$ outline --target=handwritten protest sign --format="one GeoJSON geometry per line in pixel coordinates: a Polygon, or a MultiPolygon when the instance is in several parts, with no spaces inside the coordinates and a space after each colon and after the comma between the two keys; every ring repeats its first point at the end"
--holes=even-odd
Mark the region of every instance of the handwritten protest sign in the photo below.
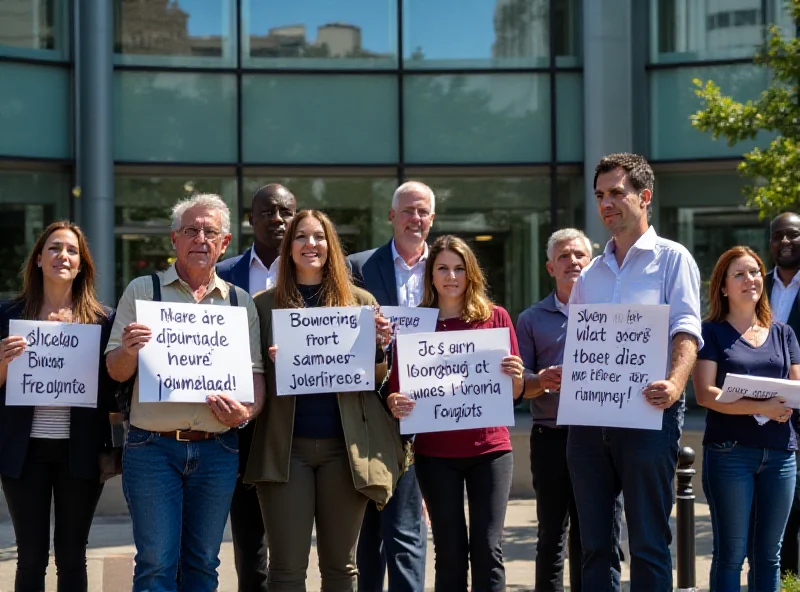
{"type": "Polygon", "coordinates": [[[375,389],[375,366],[376,344],[375,315],[371,307],[329,307],[273,310],[273,333],[278,349],[275,362],[277,393],[281,395],[296,395],[326,393],[353,392],[375,389]]]}
{"type": "MultiPolygon", "coordinates": [[[[767,378],[755,376],[727,373],[720,393],[715,400],[721,403],[732,403],[742,398],[761,399],[767,399],[778,396],[786,400],[786,405],[796,409],[800,409],[800,381],[784,379],[767,378]]],[[[761,425],[769,421],[768,417],[761,415],[753,415],[761,425]]]]}
{"type": "Polygon", "coordinates": [[[645,385],[665,378],[668,360],[669,332],[669,305],[609,304],[592,305],[570,305],[565,347],[559,408],[557,421],[558,425],[579,425],[649,429],[661,429],[663,412],[649,404],[640,392],[645,385]]]}
{"type": "Polygon", "coordinates": [[[434,332],[436,328],[436,324],[439,310],[435,308],[407,307],[394,306],[381,306],[380,310],[383,315],[393,323],[394,330],[397,335],[404,333],[408,334],[413,333],[434,332]]]}
{"type": "Polygon", "coordinates": [[[139,352],[139,401],[143,403],[156,402],[204,402],[210,394],[226,394],[242,402],[253,402],[254,398],[248,321],[246,309],[241,307],[136,300],[137,322],[150,327],[153,337],[139,352]]]}
{"type": "Polygon", "coordinates": [[[9,334],[25,337],[26,347],[22,354],[8,365],[6,405],[15,406],[58,406],[97,407],[99,348],[101,325],[23,320],[9,320],[9,334]]]}
{"type": "Polygon", "coordinates": [[[510,352],[509,330],[505,328],[410,334],[399,334],[397,338],[398,365],[393,371],[399,371],[400,391],[417,403],[411,413],[400,422],[400,431],[404,434],[445,431],[514,425],[512,378],[500,372],[501,362],[510,352]]]}

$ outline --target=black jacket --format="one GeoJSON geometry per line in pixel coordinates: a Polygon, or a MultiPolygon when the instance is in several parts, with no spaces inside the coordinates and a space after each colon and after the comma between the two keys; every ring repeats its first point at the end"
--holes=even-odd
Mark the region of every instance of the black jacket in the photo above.
{"type": "MultiPolygon", "coordinates": [[[[111,446],[111,430],[108,411],[115,408],[114,397],[118,384],[108,376],[103,354],[110,335],[114,314],[113,309],[106,309],[107,317],[98,319],[101,329],[100,357],[97,408],[71,407],[69,459],[71,473],[78,478],[99,479],[98,455],[107,446],[111,446]]],[[[27,455],[34,412],[34,406],[6,406],[6,389],[5,384],[0,387],[0,475],[17,479],[20,475],[27,455]]],[[[21,318],[22,302],[9,302],[0,306],[0,339],[9,336],[9,320],[21,318]]]]}

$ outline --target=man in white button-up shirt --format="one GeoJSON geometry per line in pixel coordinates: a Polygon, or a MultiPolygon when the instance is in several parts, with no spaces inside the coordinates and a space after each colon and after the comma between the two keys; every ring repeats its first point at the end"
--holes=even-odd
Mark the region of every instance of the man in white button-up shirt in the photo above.
{"type": "MultiPolygon", "coordinates": [[[[279,184],[269,184],[257,190],[253,196],[249,220],[254,236],[253,245],[240,256],[223,261],[217,265],[217,273],[219,277],[247,291],[252,295],[272,287],[276,279],[279,262],[278,255],[284,235],[296,212],[296,198],[287,188],[279,184]]],[[[244,473],[252,439],[254,424],[250,423],[239,431],[240,468],[230,510],[231,528],[234,547],[234,555],[240,592],[267,592],[267,546],[260,508],[255,488],[243,485],[241,477],[244,473]]]]}
{"type": "MultiPolygon", "coordinates": [[[[796,334],[800,334],[800,266],[800,215],[787,211],[773,219],[770,225],[770,253],[775,265],[774,270],[770,271],[765,279],[765,290],[768,296],[772,310],[773,320],[789,324],[796,334]]],[[[791,511],[784,533],[781,549],[781,572],[798,573],[800,550],[798,539],[800,528],[800,481],[798,481],[791,511]]]]}
{"type": "Polygon", "coordinates": [[[654,181],[652,169],[643,157],[631,154],[613,154],[602,159],[596,168],[594,184],[599,214],[612,236],[603,253],[584,269],[571,294],[570,304],[619,303],[668,304],[671,346],[666,378],[645,386],[642,394],[651,405],[664,411],[661,431],[579,426],[570,426],[567,454],[579,518],[583,551],[583,589],[595,592],[620,589],[620,575],[612,565],[614,544],[615,498],[622,491],[630,540],[631,592],[672,592],[672,567],[669,545],[671,538],[669,519],[673,502],[673,486],[684,412],[683,392],[698,350],[702,345],[700,311],[700,280],[698,268],[689,252],[681,245],[658,236],[648,221],[654,181]]]}
{"type": "MultiPolygon", "coordinates": [[[[393,496],[385,508],[379,512],[373,503],[368,504],[359,538],[357,554],[359,592],[382,592],[386,572],[388,572],[388,588],[394,592],[416,592],[424,589],[427,531],[426,521],[422,517],[422,497],[416,480],[415,469],[413,464],[399,481],[393,496]]],[[[395,190],[389,215],[393,228],[393,238],[389,243],[373,250],[354,254],[349,257],[355,283],[371,292],[381,306],[417,306],[421,301],[424,289],[424,272],[428,254],[427,238],[435,216],[435,196],[431,188],[420,182],[408,181],[395,190]]]]}

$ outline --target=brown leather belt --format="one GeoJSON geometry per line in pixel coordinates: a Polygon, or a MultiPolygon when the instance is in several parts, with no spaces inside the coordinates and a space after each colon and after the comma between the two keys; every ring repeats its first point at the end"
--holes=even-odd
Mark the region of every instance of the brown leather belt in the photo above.
{"type": "Polygon", "coordinates": [[[193,442],[212,439],[216,438],[220,433],[209,432],[194,430],[175,430],[177,431],[159,432],[155,432],[163,437],[185,442],[193,442]]]}

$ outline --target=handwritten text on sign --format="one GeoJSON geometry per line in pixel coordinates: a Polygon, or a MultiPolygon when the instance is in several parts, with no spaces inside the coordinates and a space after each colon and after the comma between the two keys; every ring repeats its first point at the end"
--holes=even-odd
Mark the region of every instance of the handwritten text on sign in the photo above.
{"type": "Polygon", "coordinates": [[[247,312],[244,307],[144,301],[136,300],[137,322],[148,326],[152,332],[152,338],[139,352],[139,402],[203,402],[211,394],[226,394],[242,402],[254,401],[249,331],[247,312]]]}
{"type": "MultiPolygon", "coordinates": [[[[800,409],[800,381],[784,379],[766,378],[756,376],[727,373],[720,393],[715,400],[722,403],[732,403],[742,398],[761,399],[768,399],[778,396],[785,399],[786,405],[796,409],[800,409]]],[[[752,416],[762,425],[769,421],[769,417],[761,415],[752,416]]]]}
{"type": "Polygon", "coordinates": [[[405,334],[435,332],[439,310],[435,308],[407,307],[395,306],[381,306],[381,313],[393,323],[393,327],[396,334],[407,333],[405,334]]]}
{"type": "Polygon", "coordinates": [[[446,431],[514,425],[512,379],[500,371],[502,359],[509,355],[510,347],[509,329],[505,328],[410,334],[399,334],[397,338],[397,368],[401,392],[416,402],[414,409],[400,424],[401,433],[407,434],[446,431]]]}
{"type": "Polygon", "coordinates": [[[665,377],[668,357],[669,337],[669,305],[598,304],[594,305],[571,305],[565,347],[558,418],[558,425],[581,425],[651,429],[661,429],[663,412],[649,404],[641,393],[643,386],[665,377]]]}
{"type": "Polygon", "coordinates": [[[293,395],[346,392],[355,392],[375,389],[375,366],[376,344],[375,317],[372,307],[327,307],[296,309],[273,309],[273,333],[278,349],[275,362],[277,393],[281,395],[293,395]]]}
{"type": "Polygon", "coordinates": [[[8,368],[6,405],[62,406],[97,407],[100,325],[22,320],[9,320],[10,334],[25,337],[26,347],[22,355],[10,363],[8,368]]]}

